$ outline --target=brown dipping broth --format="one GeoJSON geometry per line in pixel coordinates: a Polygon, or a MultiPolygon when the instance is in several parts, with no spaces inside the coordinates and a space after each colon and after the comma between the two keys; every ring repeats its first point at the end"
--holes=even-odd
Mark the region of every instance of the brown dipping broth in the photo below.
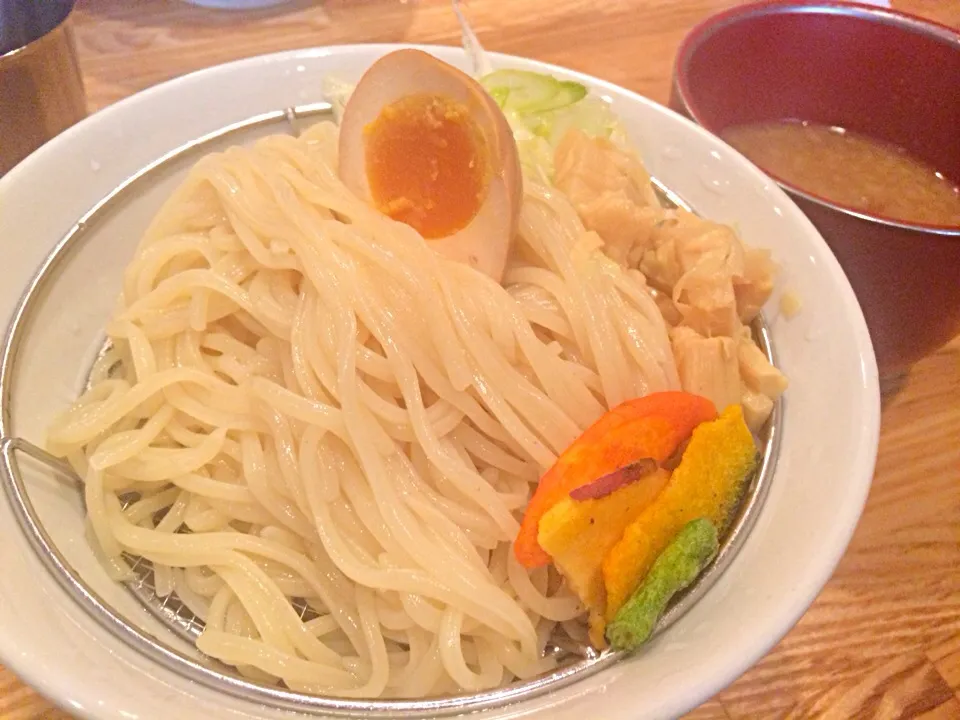
{"type": "Polygon", "coordinates": [[[907,223],[960,227],[960,189],[933,168],[896,146],[841,128],[790,120],[780,120],[727,127],[721,134],[723,139],[756,164],[786,182],[858,211],[907,223]]]}

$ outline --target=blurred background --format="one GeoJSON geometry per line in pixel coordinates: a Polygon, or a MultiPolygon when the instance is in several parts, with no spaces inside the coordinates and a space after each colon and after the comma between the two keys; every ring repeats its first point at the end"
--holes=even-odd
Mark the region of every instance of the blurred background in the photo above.
{"type": "MultiPolygon", "coordinates": [[[[90,112],[151,85],[211,65],[278,50],[359,42],[416,42],[460,45],[460,33],[448,0],[289,0],[261,10],[229,10],[200,7],[182,0],[79,0],[75,9],[74,27],[90,112]],[[137,73],[129,72],[130,63],[136,64],[137,73]]],[[[666,104],[673,51],[646,55],[637,47],[640,30],[645,41],[676,49],[688,29],[707,15],[738,3],[727,0],[697,0],[678,3],[668,0],[650,0],[642,16],[637,14],[637,3],[622,0],[469,0],[463,6],[481,42],[491,50],[529,56],[534,39],[535,58],[599,76],[666,104]],[[588,37],[592,41],[588,55],[577,52],[588,37]],[[504,23],[503,5],[509,4],[511,22],[504,23]]],[[[894,8],[920,14],[950,25],[960,24],[960,0],[891,0],[894,8]]],[[[193,0],[202,3],[261,2],[265,0],[193,0]]]]}

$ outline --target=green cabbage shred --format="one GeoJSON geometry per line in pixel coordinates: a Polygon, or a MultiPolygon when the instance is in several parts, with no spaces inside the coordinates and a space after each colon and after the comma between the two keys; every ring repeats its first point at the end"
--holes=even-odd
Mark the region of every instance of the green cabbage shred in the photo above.
{"type": "MultiPolygon", "coordinates": [[[[493,69],[490,61],[462,12],[458,0],[452,0],[453,9],[461,26],[463,48],[471,63],[473,76],[481,83],[503,112],[513,132],[524,172],[551,185],[553,177],[555,148],[566,133],[575,128],[592,137],[606,138],[621,146],[626,144],[626,135],[620,122],[605,99],[590,94],[587,87],[574,81],[561,80],[547,74],[515,69],[493,69]]],[[[331,103],[337,123],[341,119],[343,110],[354,86],[330,76],[325,81],[324,94],[331,103]]]]}

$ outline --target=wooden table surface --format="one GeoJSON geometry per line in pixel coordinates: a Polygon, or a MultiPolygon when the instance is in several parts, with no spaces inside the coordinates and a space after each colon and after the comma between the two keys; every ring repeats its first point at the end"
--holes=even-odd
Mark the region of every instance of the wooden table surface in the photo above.
{"type": "MultiPolygon", "coordinates": [[[[915,366],[903,386],[884,396],[880,451],[869,503],[850,547],[829,584],[792,632],[747,674],[689,716],[698,720],[746,718],[960,718],[960,338],[915,366]]],[[[447,0],[294,0],[272,11],[245,13],[199,9],[176,0],[79,0],[74,22],[91,112],[158,82],[221,62],[273,51],[336,43],[402,41],[459,45],[459,31],[447,0]]],[[[729,0],[471,0],[467,11],[484,47],[568,66],[612,81],[664,103],[668,96],[672,58],[684,34],[701,19],[736,2],[729,0]]],[[[0,666],[0,720],[69,719],[0,666]]],[[[893,0],[893,6],[960,28],[960,0],[893,0]]]]}

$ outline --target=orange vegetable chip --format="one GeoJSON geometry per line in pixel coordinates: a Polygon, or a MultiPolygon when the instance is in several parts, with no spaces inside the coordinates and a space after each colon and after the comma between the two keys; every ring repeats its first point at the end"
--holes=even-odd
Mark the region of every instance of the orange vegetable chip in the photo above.
{"type": "Polygon", "coordinates": [[[514,548],[517,559],[524,567],[531,568],[547,564],[551,558],[538,543],[538,526],[543,515],[573,490],[642,458],[650,457],[659,463],[669,457],[680,443],[688,437],[698,424],[716,418],[716,410],[712,402],[702,397],[683,392],[660,392],[625,402],[605,414],[562,453],[552,468],[545,473],[527,507],[514,548]]]}

